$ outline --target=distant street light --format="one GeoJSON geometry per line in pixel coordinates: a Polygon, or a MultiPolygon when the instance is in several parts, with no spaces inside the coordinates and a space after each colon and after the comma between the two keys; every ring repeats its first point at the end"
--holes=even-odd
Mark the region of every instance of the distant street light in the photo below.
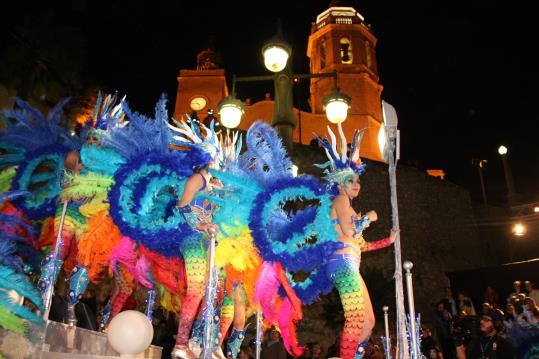
{"type": "Polygon", "coordinates": [[[512,233],[516,236],[522,236],[524,235],[526,231],[526,227],[521,223],[517,223],[513,226],[512,233]]]}
{"type": "Polygon", "coordinates": [[[516,192],[514,183],[510,167],[507,158],[508,148],[502,145],[498,148],[498,152],[501,156],[503,165],[507,188],[508,192],[507,194],[508,204],[510,208],[514,207],[517,203],[517,198],[518,196],[516,192]]]}

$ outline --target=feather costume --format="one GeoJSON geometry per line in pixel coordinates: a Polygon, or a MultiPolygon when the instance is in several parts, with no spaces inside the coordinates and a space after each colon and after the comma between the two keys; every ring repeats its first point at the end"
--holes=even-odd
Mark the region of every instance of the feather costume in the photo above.
{"type": "Polygon", "coordinates": [[[0,290],[0,325],[6,329],[20,334],[24,334],[26,330],[23,320],[28,320],[37,323],[42,323],[42,319],[39,317],[27,307],[21,305],[13,301],[8,292],[13,291],[19,295],[25,297],[30,301],[35,304],[40,311],[43,311],[43,305],[39,294],[35,287],[33,287],[27,277],[14,271],[11,267],[0,266],[0,288],[4,290],[0,290]]]}
{"type": "Polygon", "coordinates": [[[71,136],[67,129],[63,128],[60,124],[62,116],[62,109],[69,99],[62,100],[48,113],[47,118],[37,110],[21,99],[16,98],[17,109],[5,110],[3,114],[12,124],[0,136],[0,147],[9,148],[9,152],[0,154],[0,164],[12,164],[18,166],[10,187],[13,190],[23,190],[31,192],[33,196],[26,196],[15,201],[15,205],[23,210],[30,219],[42,219],[53,214],[56,208],[56,200],[61,190],[61,180],[64,169],[64,155],[71,150],[76,150],[80,148],[85,138],[85,130],[80,136],[71,136]]]}
{"type": "MultiPolygon", "coordinates": [[[[342,240],[339,250],[327,257],[326,272],[328,279],[332,281],[340,296],[344,311],[345,321],[340,346],[340,356],[345,359],[358,359],[363,358],[364,354],[365,335],[371,335],[364,333],[366,307],[369,300],[367,289],[359,271],[361,251],[373,250],[386,247],[393,242],[387,239],[369,243],[362,238],[362,233],[371,221],[364,215],[360,220],[354,219],[355,229],[355,235],[351,239],[352,243],[342,240]],[[364,341],[360,343],[362,337],[364,341]]],[[[350,152],[348,156],[347,142],[339,122],[338,128],[341,144],[339,152],[336,137],[328,126],[331,143],[327,137],[323,140],[315,135],[318,141],[324,149],[329,161],[317,167],[325,168],[325,178],[328,183],[328,187],[338,185],[343,187],[347,185],[347,181],[365,172],[365,165],[359,157],[360,145],[363,133],[356,130],[353,137],[350,152]]]]}

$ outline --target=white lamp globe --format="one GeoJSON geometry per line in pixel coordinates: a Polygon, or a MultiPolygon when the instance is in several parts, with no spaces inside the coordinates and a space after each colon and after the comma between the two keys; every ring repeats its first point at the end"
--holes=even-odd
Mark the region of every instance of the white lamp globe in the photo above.
{"type": "Polygon", "coordinates": [[[325,110],[326,108],[326,113],[328,120],[332,123],[336,124],[341,123],[346,120],[348,110],[349,106],[345,101],[332,101],[327,104],[325,110]]]}
{"type": "Polygon", "coordinates": [[[236,128],[240,123],[243,112],[242,109],[232,105],[224,105],[220,110],[220,120],[222,125],[228,128],[236,128]]]}
{"type": "Polygon", "coordinates": [[[149,347],[153,338],[153,327],[147,316],[140,312],[132,310],[127,310],[120,313],[113,318],[109,325],[107,335],[110,346],[119,353],[121,358],[135,358],[136,354],[143,352],[149,347]]]}
{"type": "Polygon", "coordinates": [[[270,46],[265,48],[263,53],[264,59],[264,63],[267,69],[273,72],[280,72],[286,67],[289,56],[289,54],[283,47],[275,46],[270,46]]]}
{"type": "Polygon", "coordinates": [[[504,155],[507,154],[508,150],[507,147],[502,145],[498,148],[498,152],[500,155],[504,155]]]}

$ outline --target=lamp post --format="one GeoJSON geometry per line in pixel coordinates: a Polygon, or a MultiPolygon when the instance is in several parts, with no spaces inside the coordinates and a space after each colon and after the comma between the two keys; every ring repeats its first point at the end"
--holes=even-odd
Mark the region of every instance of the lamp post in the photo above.
{"type": "Polygon", "coordinates": [[[517,204],[517,198],[518,196],[515,190],[515,187],[510,167],[508,161],[507,157],[508,149],[507,147],[502,145],[498,148],[498,152],[501,156],[503,165],[505,178],[508,192],[507,194],[508,204],[510,209],[517,204]]]}
{"type": "MultiPolygon", "coordinates": [[[[387,102],[382,101],[382,110],[384,122],[380,129],[378,139],[383,159],[389,166],[389,178],[391,193],[391,200],[393,229],[399,229],[399,222],[396,183],[396,165],[400,155],[399,131],[397,130],[398,120],[395,108],[387,102]]],[[[400,234],[397,234],[394,244],[395,258],[395,274],[394,274],[396,294],[396,305],[397,353],[396,358],[403,359],[409,358],[408,342],[406,334],[406,316],[404,302],[401,250],[400,234]]]]}
{"type": "Polygon", "coordinates": [[[221,122],[226,127],[228,122],[238,125],[240,121],[229,121],[227,117],[233,114],[241,117],[243,113],[243,103],[235,97],[235,90],[236,82],[274,81],[274,111],[271,123],[280,137],[289,152],[293,149],[293,132],[296,126],[296,119],[293,112],[293,79],[334,77],[334,90],[323,99],[324,107],[329,121],[333,123],[343,122],[346,118],[351,100],[349,96],[339,91],[337,84],[337,71],[330,73],[308,74],[293,74],[292,70],[288,63],[291,53],[291,46],[282,39],[282,31],[278,25],[278,34],[263,45],[262,51],[266,68],[274,73],[273,75],[261,76],[233,77],[232,91],[230,96],[226,97],[219,105],[219,113],[221,117],[221,122]]]}
{"type": "Polygon", "coordinates": [[[481,191],[482,191],[483,201],[485,208],[487,205],[487,199],[485,187],[484,182],[483,172],[485,167],[487,163],[487,160],[477,159],[473,159],[472,162],[475,165],[477,165],[480,179],[481,191]]]}

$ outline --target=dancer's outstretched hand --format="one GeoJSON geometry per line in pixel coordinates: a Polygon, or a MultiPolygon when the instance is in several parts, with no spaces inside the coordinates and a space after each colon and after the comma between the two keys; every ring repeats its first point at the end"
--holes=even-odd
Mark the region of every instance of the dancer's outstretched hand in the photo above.
{"type": "Polygon", "coordinates": [[[395,243],[394,242],[397,236],[400,232],[400,229],[396,230],[392,230],[390,231],[390,235],[389,237],[391,241],[391,243],[395,243]]]}
{"type": "Polygon", "coordinates": [[[218,226],[216,224],[212,223],[202,223],[204,224],[199,224],[197,228],[200,231],[204,233],[209,237],[210,237],[212,231],[216,234],[218,230],[218,226]]]}
{"type": "Polygon", "coordinates": [[[372,223],[373,222],[377,221],[378,217],[376,212],[373,210],[366,212],[366,215],[369,219],[372,223]]]}

